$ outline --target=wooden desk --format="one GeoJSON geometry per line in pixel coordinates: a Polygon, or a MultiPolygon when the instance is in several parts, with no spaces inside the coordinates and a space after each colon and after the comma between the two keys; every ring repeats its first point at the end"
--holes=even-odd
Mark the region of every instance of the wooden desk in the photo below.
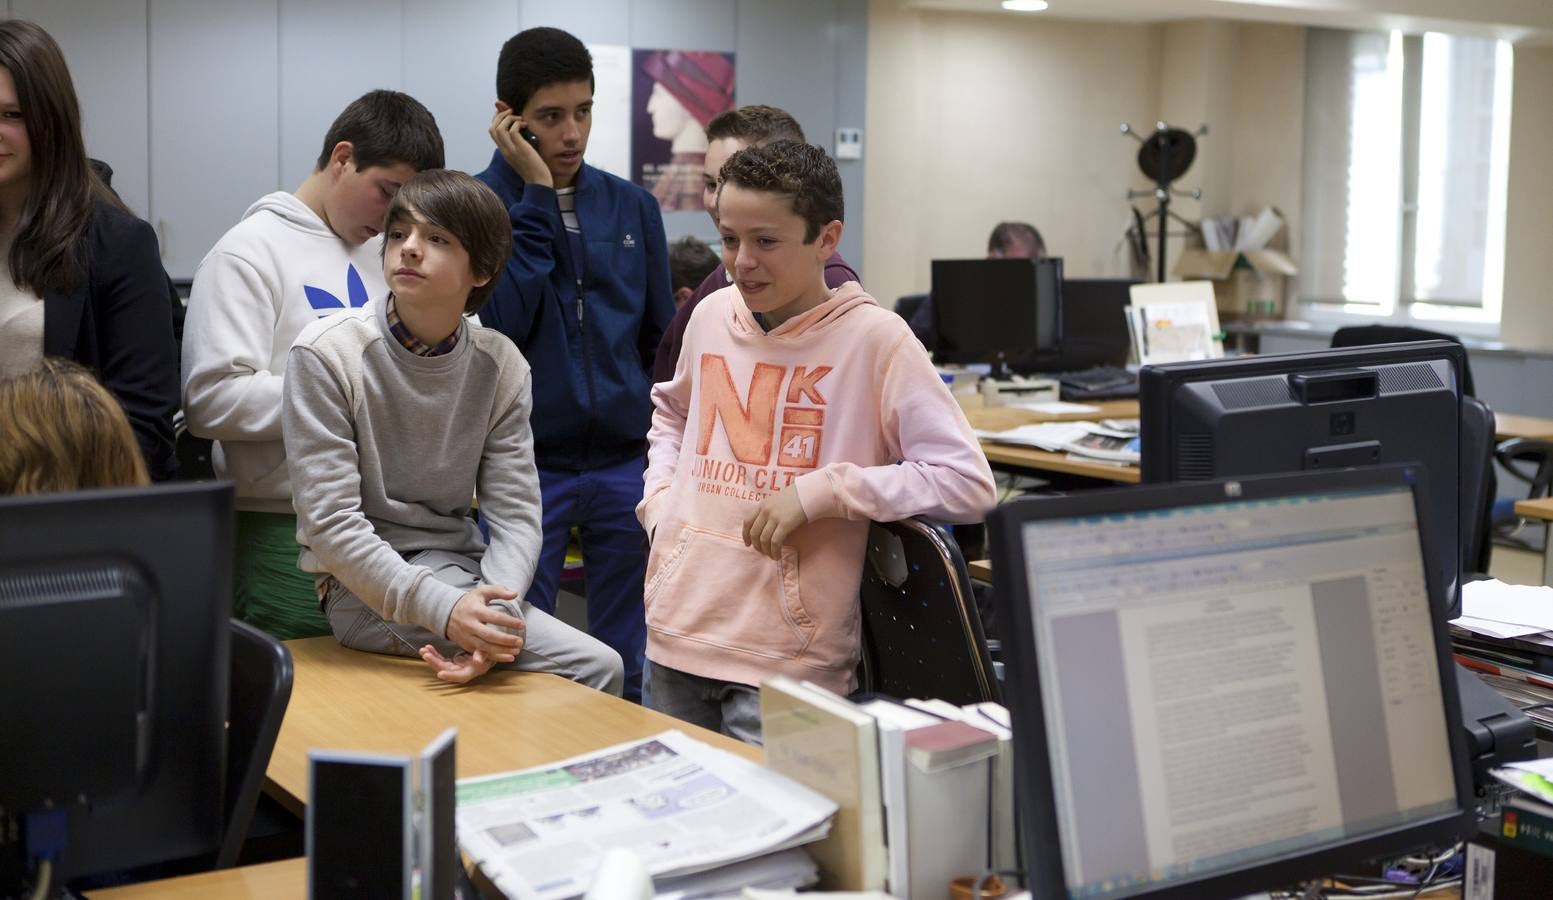
{"type": "Polygon", "coordinates": [[[1553,420],[1510,413],[1495,412],[1496,438],[1501,441],[1517,437],[1523,437],[1553,440],[1553,420]]]}
{"type": "Polygon", "coordinates": [[[90,900],[204,900],[211,897],[226,900],[268,900],[272,898],[302,898],[307,896],[307,869],[305,857],[148,882],[130,886],[93,891],[87,895],[90,900]]]}
{"type": "MultiPolygon", "coordinates": [[[[1064,453],[1051,452],[1028,447],[985,441],[980,444],[992,467],[1015,471],[1075,476],[1112,483],[1138,483],[1142,476],[1137,466],[1116,466],[1101,462],[1071,459],[1064,453]]],[[[1006,430],[1026,424],[1061,421],[1093,420],[1119,418],[1137,418],[1139,406],[1136,400],[1098,401],[1089,405],[1100,407],[1100,412],[1049,414],[1016,407],[965,405],[964,411],[973,428],[992,431],[1006,430]]]]}
{"type": "Polygon", "coordinates": [[[672,729],[682,730],[709,744],[760,762],[761,750],[552,675],[494,670],[469,687],[435,681],[423,662],[347,650],[329,636],[287,642],[296,665],[293,692],[268,770],[266,790],[300,815],[307,795],[307,753],[320,748],[415,755],[446,727],[458,726],[457,775],[463,778],[535,766],[672,729]]]}
{"type": "Polygon", "coordinates": [[[988,560],[977,560],[968,562],[967,566],[970,577],[977,580],[990,584],[994,582],[992,564],[989,558],[988,560]]]}
{"type": "Polygon", "coordinates": [[[1533,500],[1521,500],[1516,502],[1514,508],[1515,515],[1542,522],[1545,532],[1545,539],[1543,554],[1543,568],[1542,585],[1553,585],[1553,544],[1546,539],[1553,538],[1553,497],[1533,500]]]}
{"type": "MultiPolygon", "coordinates": [[[[759,763],[764,754],[757,748],[552,675],[494,670],[469,687],[437,682],[421,661],[370,654],[341,647],[332,636],[289,641],[295,668],[293,691],[268,770],[266,790],[300,817],[307,799],[307,754],[312,748],[415,755],[447,727],[458,726],[457,775],[463,778],[540,765],[674,729],[759,763]]],[[[306,896],[306,859],[201,874],[92,893],[91,898],[192,897],[276,898],[306,896]]]]}

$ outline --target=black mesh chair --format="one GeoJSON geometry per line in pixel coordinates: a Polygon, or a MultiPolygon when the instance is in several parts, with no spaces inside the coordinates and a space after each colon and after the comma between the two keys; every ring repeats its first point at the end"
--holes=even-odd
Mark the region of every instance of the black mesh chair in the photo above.
{"type": "Polygon", "coordinates": [[[260,630],[234,619],[231,623],[231,674],[229,692],[226,807],[227,823],[215,867],[227,868],[236,864],[245,841],[293,685],[293,664],[289,651],[282,642],[260,630]]]}
{"type": "MultiPolygon", "coordinates": [[[[1452,335],[1406,326],[1378,325],[1340,327],[1333,334],[1330,346],[1335,348],[1433,340],[1443,340],[1461,344],[1460,338],[1452,335]]],[[[1469,361],[1464,361],[1461,375],[1463,395],[1476,396],[1469,361]]]]}
{"type": "Polygon", "coordinates": [[[1000,692],[963,558],[955,542],[945,529],[916,518],[889,523],[871,524],[860,592],[862,616],[862,660],[859,671],[861,690],[902,698],[940,699],[957,705],[1000,700],[1000,692]]]}
{"type": "MultiPolygon", "coordinates": [[[[1535,438],[1513,438],[1500,443],[1495,452],[1495,458],[1504,471],[1512,477],[1528,485],[1524,499],[1539,499],[1549,496],[1550,486],[1553,482],[1553,442],[1535,438]]],[[[1508,500],[1503,511],[1496,509],[1492,521],[1492,538],[1495,543],[1541,553],[1543,546],[1543,529],[1539,527],[1528,528],[1529,521],[1515,514],[1508,500]]]]}
{"type": "Polygon", "coordinates": [[[1495,427],[1494,415],[1488,405],[1473,397],[1462,397],[1459,450],[1460,454],[1459,532],[1462,554],[1460,582],[1465,583],[1477,577],[1487,577],[1492,548],[1490,524],[1496,491],[1496,479],[1494,471],[1495,427]]]}

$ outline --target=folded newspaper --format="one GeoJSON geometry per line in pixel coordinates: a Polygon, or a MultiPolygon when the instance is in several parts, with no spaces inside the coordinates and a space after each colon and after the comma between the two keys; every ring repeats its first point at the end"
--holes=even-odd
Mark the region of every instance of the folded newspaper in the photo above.
{"type": "Polygon", "coordinates": [[[976,431],[977,437],[988,441],[1034,447],[1053,452],[1065,452],[1072,456],[1121,464],[1140,462],[1140,437],[1133,431],[1115,428],[1088,421],[1074,421],[1024,425],[1004,431],[976,431]]]}
{"type": "Polygon", "coordinates": [[[731,753],[714,748],[675,730],[536,768],[458,781],[456,827],[460,846],[502,892],[515,900],[564,900],[586,892],[606,850],[620,846],[637,854],[655,879],[684,876],[767,855],[825,837],[837,804],[796,782],[731,753]]]}

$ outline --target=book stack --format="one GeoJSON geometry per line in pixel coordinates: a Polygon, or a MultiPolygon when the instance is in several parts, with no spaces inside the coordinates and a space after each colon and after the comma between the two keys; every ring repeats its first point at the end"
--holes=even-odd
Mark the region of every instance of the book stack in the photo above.
{"type": "Polygon", "coordinates": [[[1498,825],[1491,833],[1482,835],[1469,844],[1463,896],[1470,898],[1510,898],[1547,896],[1549,885],[1553,885],[1553,760],[1546,759],[1514,764],[1493,770],[1492,775],[1516,790],[1503,805],[1498,825]]]}
{"type": "Polygon", "coordinates": [[[1553,731],[1553,642],[1553,588],[1504,584],[1496,579],[1468,583],[1462,586],[1463,615],[1451,621],[1453,647],[1458,663],[1477,672],[1483,680],[1534,721],[1543,734],[1553,731]]]}
{"type": "Polygon", "coordinates": [[[823,889],[854,891],[886,891],[898,898],[942,898],[953,878],[978,875],[988,867],[1009,868],[1014,865],[1012,746],[1006,711],[996,704],[978,704],[962,708],[936,701],[899,702],[880,698],[857,704],[810,683],[779,677],[765,681],[760,692],[767,766],[835,802],[839,810],[829,836],[807,848],[818,864],[823,889]]]}

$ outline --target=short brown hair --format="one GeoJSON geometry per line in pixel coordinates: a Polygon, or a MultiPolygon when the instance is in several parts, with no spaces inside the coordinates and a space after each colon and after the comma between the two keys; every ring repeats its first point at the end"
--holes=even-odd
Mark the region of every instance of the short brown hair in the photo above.
{"type": "Polygon", "coordinates": [[[804,243],[812,243],[827,223],[844,219],[843,189],[835,163],[822,148],[798,141],[778,141],[762,146],[753,146],[732,155],[719,172],[719,195],[723,187],[731,183],[747,189],[782,194],[789,197],[794,212],[806,222],[804,243]]]}
{"type": "Polygon", "coordinates": [[[352,143],[352,162],[357,170],[403,163],[418,171],[444,167],[444,143],[433,115],[426,107],[410,95],[396,91],[380,89],[368,92],[348,105],[334,120],[327,132],[314,170],[320,171],[327,167],[336,146],[343,141],[352,143]]]}
{"type": "Polygon", "coordinates": [[[1006,254],[1017,243],[1025,243],[1034,250],[1036,260],[1047,255],[1044,241],[1039,231],[1031,224],[1020,221],[1005,221],[997,224],[989,236],[988,253],[1006,254]]]}
{"type": "Polygon", "coordinates": [[[397,220],[417,220],[450,232],[468,253],[471,271],[478,277],[490,278],[485,285],[472,289],[465,305],[465,312],[475,312],[484,304],[495,288],[496,280],[512,250],[511,222],[506,208],[494,192],[482,182],[462,172],[442,168],[420,171],[409,179],[396,194],[385,215],[384,232],[397,220]]]}
{"type": "Polygon", "coordinates": [[[41,363],[28,371],[0,381],[0,487],[0,494],[31,494],[149,484],[148,474],[128,420],[116,399],[86,368],[65,359],[45,357],[41,363]]]}
{"type": "Polygon", "coordinates": [[[709,141],[731,138],[741,140],[752,146],[760,146],[779,140],[802,142],[806,140],[803,130],[794,117],[782,109],[766,105],[747,105],[721,113],[710,120],[706,127],[706,134],[709,141]]]}

